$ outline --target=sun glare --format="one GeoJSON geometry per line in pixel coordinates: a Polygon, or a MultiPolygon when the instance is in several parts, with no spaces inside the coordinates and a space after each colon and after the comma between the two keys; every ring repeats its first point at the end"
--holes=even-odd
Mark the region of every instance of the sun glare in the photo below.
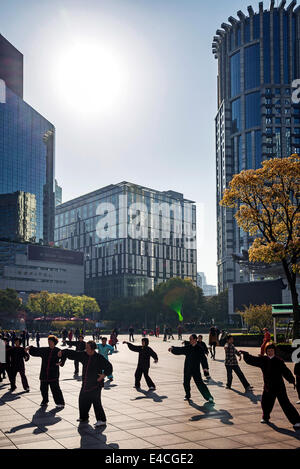
{"type": "Polygon", "coordinates": [[[58,61],[56,69],[58,72],[55,79],[59,95],[63,105],[73,108],[80,109],[80,112],[91,114],[108,114],[116,112],[119,108],[128,90],[128,67],[124,64],[122,59],[113,50],[106,46],[100,44],[79,42],[75,44],[63,51],[58,61]]]}

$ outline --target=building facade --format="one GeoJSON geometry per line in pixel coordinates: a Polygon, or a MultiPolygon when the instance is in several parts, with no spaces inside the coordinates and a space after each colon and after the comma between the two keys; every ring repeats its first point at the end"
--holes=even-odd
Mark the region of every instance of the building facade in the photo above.
{"type": "Polygon", "coordinates": [[[197,272],[196,267],[196,207],[194,202],[184,199],[183,195],[172,191],[162,192],[125,182],[112,185],[62,204],[56,207],[56,215],[55,244],[68,249],[81,250],[85,255],[85,294],[95,297],[103,310],[114,299],[128,297],[142,296],[159,283],[173,277],[190,278],[196,283],[197,272]]]}
{"type": "Polygon", "coordinates": [[[29,294],[43,291],[47,291],[51,293],[68,293],[72,295],[82,295],[84,292],[84,268],[83,253],[30,244],[0,241],[0,290],[8,288],[15,289],[22,297],[26,302],[29,294]]]}
{"type": "Polygon", "coordinates": [[[287,157],[294,153],[300,154],[300,105],[293,101],[293,82],[300,77],[300,7],[294,1],[285,9],[286,1],[282,1],[279,7],[275,9],[275,2],[272,0],[269,9],[264,9],[263,2],[259,3],[259,11],[255,13],[252,7],[248,7],[247,16],[241,11],[237,12],[238,19],[229,16],[228,23],[223,23],[216,33],[213,44],[213,52],[218,62],[218,111],[215,122],[216,130],[217,202],[218,285],[219,292],[224,291],[230,284],[248,281],[249,277],[231,257],[248,249],[254,240],[236,225],[233,209],[222,208],[219,204],[233,176],[243,170],[259,168],[264,160],[275,157],[287,157]]]}
{"type": "Polygon", "coordinates": [[[18,191],[17,193],[0,195],[0,239],[7,239],[12,241],[29,242],[35,242],[36,238],[36,198],[34,194],[18,191]]]}
{"type": "Polygon", "coordinates": [[[207,284],[206,276],[204,272],[198,272],[197,275],[197,286],[203,290],[203,295],[206,297],[215,296],[217,295],[217,291],[216,286],[207,284]]]}
{"type": "Polygon", "coordinates": [[[23,64],[22,55],[0,35],[0,80],[5,81],[5,100],[0,100],[0,194],[11,194],[19,191],[36,196],[36,242],[41,241],[45,243],[53,242],[54,238],[55,196],[54,165],[55,130],[53,125],[25,102],[23,100],[23,64]]]}

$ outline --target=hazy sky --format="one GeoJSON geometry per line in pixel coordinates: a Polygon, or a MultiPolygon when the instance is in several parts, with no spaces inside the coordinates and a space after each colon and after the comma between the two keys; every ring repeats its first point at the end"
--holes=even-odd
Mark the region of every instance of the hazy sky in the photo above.
{"type": "MultiPolygon", "coordinates": [[[[24,99],[56,126],[56,177],[63,188],[63,202],[113,183],[128,181],[159,190],[171,190],[182,192],[186,198],[193,200],[198,204],[198,271],[205,272],[209,283],[217,284],[215,149],[214,119],[217,110],[216,97],[217,62],[211,53],[211,43],[217,29],[240,9],[246,13],[250,1],[235,0],[207,2],[197,0],[1,0],[0,33],[23,53],[25,69],[24,99]]],[[[258,1],[253,6],[257,12],[258,1]]]]}

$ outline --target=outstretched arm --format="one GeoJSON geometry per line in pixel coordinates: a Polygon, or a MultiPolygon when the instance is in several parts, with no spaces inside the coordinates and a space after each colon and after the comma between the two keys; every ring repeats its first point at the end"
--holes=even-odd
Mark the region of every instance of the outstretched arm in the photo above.
{"type": "Polygon", "coordinates": [[[261,367],[263,363],[262,357],[255,357],[244,351],[240,351],[240,352],[243,356],[246,363],[252,366],[259,367],[261,367]]]}
{"type": "Polygon", "coordinates": [[[168,350],[175,355],[186,355],[186,349],[185,345],[184,347],[175,347],[173,346],[168,350]]]}
{"type": "Polygon", "coordinates": [[[126,342],[122,342],[125,343],[129,346],[128,347],[131,351],[138,352],[140,351],[141,347],[142,346],[134,346],[133,344],[126,342]]]}

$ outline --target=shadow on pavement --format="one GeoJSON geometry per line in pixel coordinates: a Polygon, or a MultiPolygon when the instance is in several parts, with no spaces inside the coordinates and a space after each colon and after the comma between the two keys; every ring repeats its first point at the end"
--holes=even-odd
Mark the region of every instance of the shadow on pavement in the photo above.
{"type": "Polygon", "coordinates": [[[56,417],[55,415],[60,409],[53,409],[48,412],[46,412],[44,408],[42,408],[37,410],[37,411],[33,416],[31,422],[14,427],[11,428],[10,431],[4,432],[7,434],[11,434],[26,428],[34,428],[33,434],[45,433],[48,429],[47,427],[55,424],[61,421],[61,417],[56,417]]]}
{"type": "Polygon", "coordinates": [[[80,449],[88,449],[90,448],[95,449],[99,448],[100,449],[105,449],[109,450],[118,449],[119,445],[116,443],[112,443],[108,445],[106,442],[108,438],[103,433],[106,427],[101,427],[94,429],[91,425],[87,424],[80,424],[78,428],[78,432],[81,436],[80,449]]]}
{"type": "Polygon", "coordinates": [[[259,402],[261,402],[261,399],[262,395],[254,395],[254,393],[250,391],[244,393],[234,389],[232,389],[230,390],[237,394],[247,398],[254,404],[256,404],[259,402]]]}
{"type": "Polygon", "coordinates": [[[205,379],[204,378],[204,383],[209,386],[213,386],[224,387],[223,385],[224,383],[220,381],[214,381],[211,377],[209,380],[205,379]]]}
{"type": "Polygon", "coordinates": [[[192,407],[201,412],[205,415],[197,415],[190,418],[190,421],[198,421],[200,420],[209,418],[210,419],[218,419],[224,424],[228,425],[232,425],[235,424],[229,420],[233,420],[233,416],[229,412],[223,409],[218,410],[214,409],[214,404],[208,403],[206,403],[202,406],[200,406],[191,401],[190,400],[189,405],[192,407]]]}
{"type": "Polygon", "coordinates": [[[272,428],[272,429],[281,434],[294,437],[295,439],[299,440],[299,448],[297,449],[300,449],[300,431],[298,430],[289,430],[282,428],[281,428],[270,422],[269,421],[268,427],[272,428]]]}
{"type": "Polygon", "coordinates": [[[168,396],[160,396],[154,392],[152,391],[136,390],[140,393],[144,395],[143,396],[139,396],[133,399],[130,400],[133,401],[145,399],[151,399],[155,402],[164,402],[162,401],[168,398],[168,396]]]}
{"type": "Polygon", "coordinates": [[[18,393],[14,393],[14,394],[10,391],[8,391],[1,397],[0,402],[0,406],[6,405],[5,404],[6,402],[10,402],[14,401],[21,398],[19,397],[26,391],[22,391],[18,393]]]}

